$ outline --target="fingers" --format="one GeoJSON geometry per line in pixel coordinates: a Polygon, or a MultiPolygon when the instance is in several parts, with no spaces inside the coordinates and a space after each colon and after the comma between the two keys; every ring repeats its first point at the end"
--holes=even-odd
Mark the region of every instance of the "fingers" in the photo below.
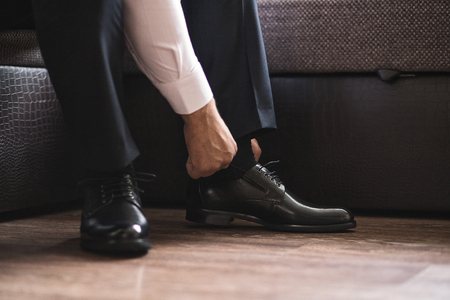
{"type": "Polygon", "coordinates": [[[188,173],[192,178],[197,179],[201,177],[206,177],[210,176],[221,169],[227,168],[233,159],[237,151],[237,145],[231,133],[219,114],[216,108],[214,98],[206,106],[194,113],[182,116],[185,123],[184,128],[184,132],[186,144],[189,155],[186,165],[188,173]]]}
{"type": "Polygon", "coordinates": [[[189,155],[186,164],[186,168],[188,173],[190,177],[194,179],[198,179],[199,177],[192,164],[192,161],[190,156],[189,155]]]}
{"type": "Polygon", "coordinates": [[[191,160],[189,156],[186,164],[186,168],[188,173],[191,178],[195,179],[199,179],[201,176],[202,175],[198,173],[196,169],[193,165],[191,160]]]}
{"type": "Polygon", "coordinates": [[[186,168],[188,173],[190,177],[194,179],[198,179],[202,177],[208,177],[220,170],[228,168],[234,157],[235,153],[230,153],[229,157],[225,158],[221,161],[217,161],[213,163],[205,161],[201,161],[196,163],[192,160],[191,156],[188,157],[186,164],[186,168]]]}
{"type": "Polygon", "coordinates": [[[206,171],[197,169],[192,165],[188,165],[187,163],[186,168],[188,173],[190,177],[194,179],[198,179],[204,177],[208,177],[214,174],[217,171],[206,171]]]}
{"type": "Polygon", "coordinates": [[[259,145],[259,144],[256,139],[252,139],[251,141],[251,145],[254,156],[256,161],[258,161],[262,153],[262,151],[259,145]]]}

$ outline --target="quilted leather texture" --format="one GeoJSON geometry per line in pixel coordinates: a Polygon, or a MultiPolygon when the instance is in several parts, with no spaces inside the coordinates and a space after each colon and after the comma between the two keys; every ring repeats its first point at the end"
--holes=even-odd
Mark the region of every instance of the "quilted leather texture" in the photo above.
{"type": "Polygon", "coordinates": [[[259,12],[270,72],[277,73],[300,72],[304,73],[327,72],[372,72],[382,69],[391,69],[407,72],[421,72],[450,71],[450,1],[443,0],[259,0],[259,12]]]}
{"type": "Polygon", "coordinates": [[[73,154],[67,138],[62,113],[51,84],[46,70],[28,68],[0,66],[0,167],[0,189],[1,193],[0,202],[0,210],[23,207],[25,203],[43,204],[50,202],[75,199],[76,176],[77,170],[71,158],[73,154]]]}
{"type": "Polygon", "coordinates": [[[4,31],[0,32],[0,65],[18,66],[27,67],[45,67],[37,40],[35,31],[29,30],[12,30],[10,31],[4,31]]]}
{"type": "MultiPolygon", "coordinates": [[[[44,68],[45,66],[39,47],[37,39],[36,32],[32,30],[12,30],[8,31],[4,31],[0,32],[0,65],[30,67],[37,67],[44,68]]],[[[139,74],[141,73],[129,51],[126,50],[124,56],[123,69],[126,74],[139,74]]]]}
{"type": "MultiPolygon", "coordinates": [[[[374,72],[381,69],[392,69],[404,72],[450,72],[450,1],[444,0],[319,0],[258,0],[259,13],[270,73],[365,72],[374,72]]],[[[6,31],[0,33],[0,65],[6,65],[40,67],[44,67],[34,31],[21,31],[13,33],[6,31]]],[[[126,51],[124,62],[124,72],[133,74],[140,73],[130,54],[126,51]]]]}

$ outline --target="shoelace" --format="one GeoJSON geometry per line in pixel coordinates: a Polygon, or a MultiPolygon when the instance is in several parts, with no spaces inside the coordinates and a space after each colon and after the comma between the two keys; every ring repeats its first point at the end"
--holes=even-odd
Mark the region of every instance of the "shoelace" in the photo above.
{"type": "Polygon", "coordinates": [[[259,171],[261,171],[263,167],[267,169],[267,172],[265,172],[265,176],[269,178],[270,180],[274,181],[277,186],[279,186],[283,184],[282,180],[276,175],[276,171],[269,171],[267,167],[271,165],[276,164],[280,162],[279,160],[275,161],[271,161],[265,164],[259,168],[259,171]]]}
{"type": "Polygon", "coordinates": [[[100,184],[101,202],[105,203],[114,199],[120,199],[118,198],[128,197],[132,200],[135,200],[135,193],[137,192],[141,193],[145,192],[142,189],[138,188],[136,183],[137,181],[146,182],[150,182],[156,180],[156,175],[148,173],[136,172],[136,176],[130,176],[107,178],[88,178],[78,183],[80,188],[88,189],[100,184]]]}

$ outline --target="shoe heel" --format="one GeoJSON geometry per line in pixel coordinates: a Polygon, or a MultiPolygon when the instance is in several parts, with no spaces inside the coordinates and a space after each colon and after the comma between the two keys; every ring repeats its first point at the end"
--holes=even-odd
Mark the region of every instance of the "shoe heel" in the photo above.
{"type": "Polygon", "coordinates": [[[189,208],[186,212],[186,220],[194,222],[213,225],[222,226],[229,226],[230,224],[234,219],[234,218],[228,216],[215,213],[208,212],[200,210],[189,210],[189,208]]]}

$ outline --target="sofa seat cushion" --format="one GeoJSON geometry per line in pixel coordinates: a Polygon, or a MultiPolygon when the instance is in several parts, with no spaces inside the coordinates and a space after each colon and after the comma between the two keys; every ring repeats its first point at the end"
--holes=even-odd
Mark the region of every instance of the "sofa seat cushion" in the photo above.
{"type": "Polygon", "coordinates": [[[38,67],[42,68],[45,67],[38,44],[35,31],[31,30],[9,30],[0,32],[0,65],[30,67],[38,67]]]}
{"type": "MultiPolygon", "coordinates": [[[[450,72],[450,38],[449,29],[450,1],[443,0],[309,0],[258,0],[258,6],[270,73],[320,73],[343,72],[374,72],[381,69],[392,69],[405,72],[450,72]]],[[[34,31],[0,31],[0,65],[44,67],[34,31]]],[[[140,73],[131,56],[127,51],[124,61],[124,72],[129,73],[140,73]]]]}
{"type": "MultiPolygon", "coordinates": [[[[38,44],[36,32],[33,30],[10,30],[0,32],[0,65],[10,66],[31,67],[44,68],[45,66],[38,44]]],[[[127,50],[125,52],[123,67],[125,73],[134,74],[139,74],[140,72],[131,55],[127,50]]]]}

